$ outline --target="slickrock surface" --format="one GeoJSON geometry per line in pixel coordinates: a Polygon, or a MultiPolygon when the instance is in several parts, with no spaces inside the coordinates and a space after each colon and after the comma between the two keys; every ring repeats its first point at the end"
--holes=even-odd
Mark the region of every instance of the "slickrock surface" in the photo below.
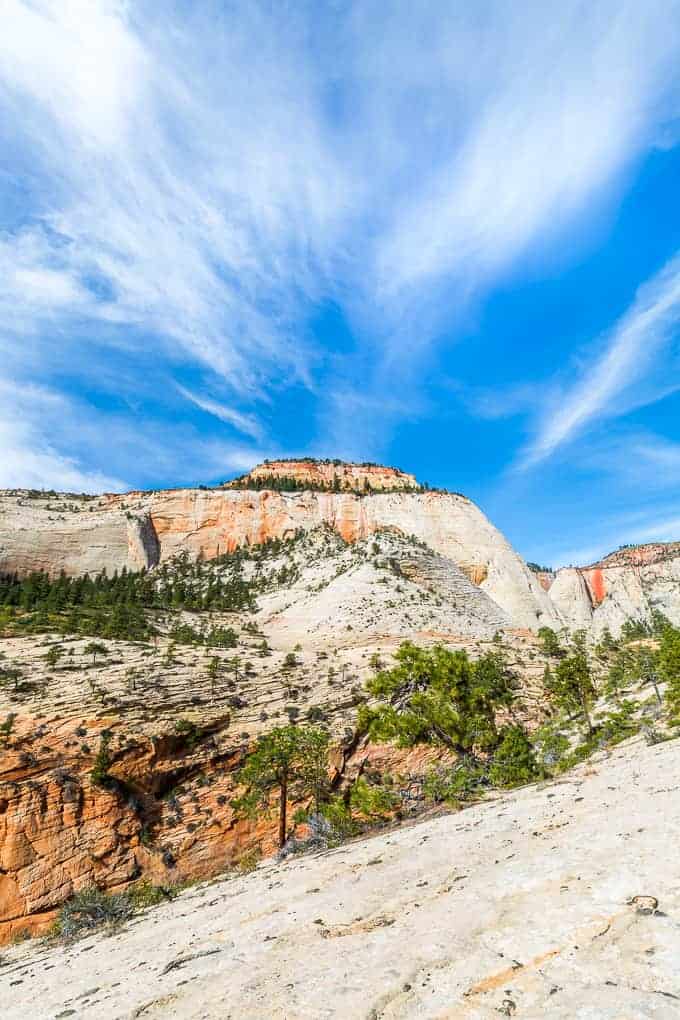
{"type": "Polygon", "coordinates": [[[675,1020],[680,1014],[680,889],[677,848],[680,837],[680,744],[673,742],[650,747],[636,741],[590,761],[556,783],[524,788],[471,808],[315,856],[262,865],[252,874],[189,890],[172,903],[155,909],[112,936],[97,934],[67,947],[28,943],[3,951],[0,996],[7,1020],[49,1020],[66,1016],[98,1018],[151,1017],[275,1020],[438,1018],[554,1020],[675,1020]]]}

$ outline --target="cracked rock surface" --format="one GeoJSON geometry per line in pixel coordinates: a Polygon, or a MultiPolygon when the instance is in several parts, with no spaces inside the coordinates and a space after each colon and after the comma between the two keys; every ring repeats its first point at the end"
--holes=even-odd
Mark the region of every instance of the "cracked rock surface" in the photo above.
{"type": "Polygon", "coordinates": [[[139,916],[114,934],[96,934],[68,946],[31,942],[2,951],[0,998],[5,1019],[156,1017],[289,1020],[308,1018],[498,1018],[612,1018],[668,1020],[680,1016],[680,876],[677,851],[680,834],[680,742],[648,746],[636,739],[579,767],[560,780],[504,794],[460,812],[389,832],[314,856],[264,863],[254,873],[187,890],[176,900],[139,916]]]}

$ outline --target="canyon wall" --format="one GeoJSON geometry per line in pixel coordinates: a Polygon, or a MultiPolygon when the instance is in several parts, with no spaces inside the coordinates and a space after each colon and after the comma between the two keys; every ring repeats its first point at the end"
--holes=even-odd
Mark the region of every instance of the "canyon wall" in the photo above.
{"type": "Polygon", "coordinates": [[[599,637],[606,628],[616,637],[626,619],[649,623],[655,610],[661,612],[675,625],[680,625],[680,543],[655,543],[646,545],[625,547],[589,566],[563,568],[558,571],[549,590],[550,598],[568,627],[589,630],[594,637],[599,637]]]}
{"type": "Polygon", "coordinates": [[[110,495],[85,500],[67,496],[30,498],[28,493],[3,494],[0,504],[0,571],[24,573],[39,569],[70,574],[149,567],[183,552],[208,559],[241,546],[289,536],[301,529],[308,530],[324,524],[336,530],[346,541],[353,542],[382,529],[393,529],[426,542],[434,550],[452,560],[497,603],[516,627],[560,626],[561,620],[548,594],[509,543],[472,502],[460,495],[435,492],[377,492],[363,496],[353,493],[222,489],[180,489],[110,495]]]}
{"type": "MultiPolygon", "coordinates": [[[[409,490],[415,479],[393,469],[346,465],[359,489],[369,477],[371,493],[313,491],[281,492],[268,489],[177,489],[83,497],[17,491],[0,493],[0,571],[24,574],[36,569],[72,575],[152,567],[181,553],[210,559],[244,545],[252,545],[326,525],[352,543],[385,528],[416,537],[460,567],[502,610],[512,626],[535,629],[544,626],[586,629],[596,637],[607,627],[616,635],[626,619],[649,621],[655,608],[680,626],[680,543],[660,543],[624,548],[589,566],[562,568],[553,574],[532,571],[475,504],[461,495],[429,491],[377,491],[399,477],[409,490]]],[[[299,477],[311,485],[327,481],[322,471],[339,470],[334,464],[272,463],[261,470],[299,471],[299,477]]]]}

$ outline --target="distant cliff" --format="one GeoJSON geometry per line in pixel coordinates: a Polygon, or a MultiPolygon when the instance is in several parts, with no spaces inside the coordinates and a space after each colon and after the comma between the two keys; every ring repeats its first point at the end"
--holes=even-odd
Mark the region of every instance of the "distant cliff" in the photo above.
{"type": "Polygon", "coordinates": [[[351,463],[338,460],[320,460],[308,459],[266,461],[239,478],[225,484],[225,488],[258,489],[265,488],[318,491],[351,492],[362,494],[370,492],[401,491],[417,491],[423,488],[412,475],[395,468],[369,463],[351,463]]]}
{"type": "Polygon", "coordinates": [[[597,637],[606,627],[616,636],[626,620],[650,623],[654,611],[661,612],[674,624],[680,624],[680,542],[627,546],[588,566],[563,568],[557,571],[548,594],[568,627],[588,629],[597,637]]]}
{"type": "Polygon", "coordinates": [[[310,471],[323,482],[338,475],[362,489],[369,479],[370,493],[321,491],[283,492],[265,488],[178,489],[99,496],[92,498],[63,495],[43,496],[20,491],[0,496],[0,571],[23,573],[43,569],[54,575],[62,571],[70,575],[154,566],[181,552],[209,559],[246,544],[253,545],[326,524],[351,543],[385,527],[417,538],[453,561],[506,612],[513,626],[534,628],[545,625],[559,626],[561,621],[548,595],[527,565],[475,504],[458,494],[420,491],[414,477],[390,468],[300,461],[260,465],[250,474],[259,478],[268,472],[310,471]],[[392,491],[400,485],[408,491],[392,491]]]}
{"type": "Polygon", "coordinates": [[[655,608],[680,625],[680,542],[625,547],[594,564],[551,571],[535,564],[527,565],[475,504],[459,494],[425,490],[412,475],[394,468],[334,461],[293,460],[265,462],[235,481],[218,488],[175,489],[88,497],[21,490],[0,492],[0,571],[23,574],[36,570],[73,575],[150,568],[182,552],[209,560],[243,545],[253,545],[327,525],[351,543],[386,528],[414,536],[459,566],[505,613],[512,626],[535,629],[544,626],[586,629],[596,636],[608,627],[615,635],[627,619],[649,621],[655,608]]]}

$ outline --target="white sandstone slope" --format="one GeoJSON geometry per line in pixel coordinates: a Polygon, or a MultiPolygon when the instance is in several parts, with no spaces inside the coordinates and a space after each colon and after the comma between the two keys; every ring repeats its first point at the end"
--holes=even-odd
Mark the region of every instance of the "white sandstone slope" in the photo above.
{"type": "Polygon", "coordinates": [[[53,1020],[57,1017],[241,1020],[494,1020],[501,1016],[533,1020],[673,1020],[680,1016],[680,890],[676,852],[680,837],[680,742],[648,746],[636,741],[589,761],[554,783],[526,787],[452,814],[313,856],[263,864],[254,873],[188,890],[175,901],[150,911],[114,935],[96,934],[69,946],[29,943],[3,951],[0,986],[4,1020],[53,1020]]]}
{"type": "Polygon", "coordinates": [[[508,628],[511,622],[494,601],[451,561],[393,532],[375,532],[371,538],[348,544],[326,528],[307,533],[274,558],[268,569],[272,577],[281,566],[296,577],[274,585],[258,596],[257,625],[266,632],[276,647],[290,648],[299,642],[319,648],[365,645],[381,640],[409,640],[492,638],[496,632],[508,628]]]}
{"type": "Polygon", "coordinates": [[[591,599],[585,579],[578,568],[569,567],[558,570],[549,590],[549,596],[566,625],[571,629],[576,630],[580,629],[589,630],[592,624],[593,610],[591,599]]]}

